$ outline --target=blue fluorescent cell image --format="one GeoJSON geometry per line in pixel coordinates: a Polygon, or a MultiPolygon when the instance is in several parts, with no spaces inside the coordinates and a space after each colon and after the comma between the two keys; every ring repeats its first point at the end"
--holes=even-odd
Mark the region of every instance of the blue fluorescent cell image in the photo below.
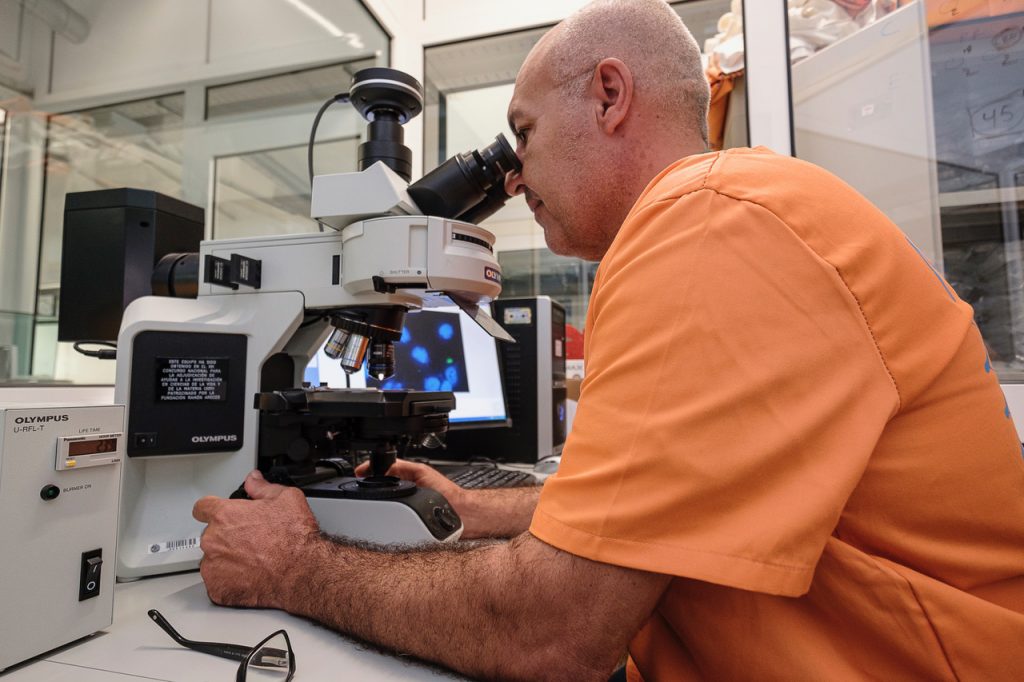
{"type": "Polygon", "coordinates": [[[469,385],[459,317],[458,313],[425,310],[407,315],[400,340],[395,345],[395,360],[396,374],[382,383],[374,377],[367,377],[367,385],[384,389],[417,388],[422,390],[464,392],[469,390],[469,385]]]}

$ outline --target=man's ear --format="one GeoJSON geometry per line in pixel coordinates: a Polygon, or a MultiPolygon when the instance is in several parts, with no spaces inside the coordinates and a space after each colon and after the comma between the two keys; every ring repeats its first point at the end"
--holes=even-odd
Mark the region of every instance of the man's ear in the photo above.
{"type": "Polygon", "coordinates": [[[621,60],[614,58],[605,58],[599,62],[595,68],[590,87],[591,95],[595,98],[597,123],[606,134],[614,134],[624,122],[631,105],[634,85],[631,71],[621,60]]]}

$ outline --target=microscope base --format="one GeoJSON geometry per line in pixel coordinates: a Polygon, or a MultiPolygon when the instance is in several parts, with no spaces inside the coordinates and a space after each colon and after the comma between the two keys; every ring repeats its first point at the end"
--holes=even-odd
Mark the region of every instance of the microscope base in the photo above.
{"type": "Polygon", "coordinates": [[[410,492],[402,490],[402,496],[389,499],[361,499],[352,496],[351,491],[357,479],[349,477],[339,477],[301,487],[323,532],[347,539],[365,541],[380,544],[417,544],[456,541],[461,535],[464,525],[442,494],[424,488],[415,488],[410,492]]]}

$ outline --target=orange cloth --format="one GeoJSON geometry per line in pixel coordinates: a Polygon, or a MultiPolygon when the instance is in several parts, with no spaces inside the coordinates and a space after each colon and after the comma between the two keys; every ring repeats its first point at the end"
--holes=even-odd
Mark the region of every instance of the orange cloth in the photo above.
{"type": "Polygon", "coordinates": [[[632,679],[655,681],[686,679],[1016,679],[1024,668],[1024,462],[1021,445],[971,312],[892,223],[851,188],[815,166],[763,150],[738,149],[685,158],[655,178],[636,203],[598,270],[585,329],[586,376],[559,472],[543,489],[530,532],[553,546],[593,560],[676,576],[657,608],[630,646],[632,679]]]}
{"type": "MultiPolygon", "coordinates": [[[[708,118],[709,148],[714,151],[723,150],[726,120],[736,79],[744,76],[745,70],[741,69],[735,72],[727,74],[723,73],[718,64],[717,55],[713,54],[704,75],[709,82],[710,96],[708,118]]],[[[740,102],[738,106],[745,106],[745,102],[740,102]]]]}

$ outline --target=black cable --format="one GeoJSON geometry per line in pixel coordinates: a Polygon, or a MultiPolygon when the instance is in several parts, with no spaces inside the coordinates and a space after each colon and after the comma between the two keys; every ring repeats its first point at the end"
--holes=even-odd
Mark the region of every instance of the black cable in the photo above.
{"type": "Polygon", "coordinates": [[[101,359],[116,359],[116,351],[117,347],[116,343],[107,341],[91,340],[74,342],[73,346],[74,350],[86,356],[101,359]],[[83,344],[89,344],[108,347],[104,349],[90,350],[79,347],[83,344]]]}
{"type": "MultiPolygon", "coordinates": [[[[313,184],[314,172],[313,152],[316,132],[320,121],[326,110],[333,104],[337,102],[348,102],[350,98],[348,93],[341,93],[327,100],[320,108],[315,117],[311,129],[307,152],[308,171],[311,193],[313,184]]],[[[321,232],[324,232],[324,224],[317,220],[321,232]]]]}

